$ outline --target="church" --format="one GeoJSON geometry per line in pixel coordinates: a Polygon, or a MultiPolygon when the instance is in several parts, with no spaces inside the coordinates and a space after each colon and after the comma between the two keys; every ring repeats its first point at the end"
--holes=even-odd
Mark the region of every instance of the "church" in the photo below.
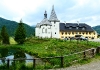
{"type": "Polygon", "coordinates": [[[97,32],[96,31],[92,29],[92,27],[84,23],[78,23],[80,22],[76,23],[66,23],[60,22],[60,21],[57,17],[56,13],[54,9],[54,7],[53,5],[51,12],[50,18],[48,20],[47,16],[47,12],[45,10],[44,15],[44,19],[39,23],[37,23],[35,30],[35,35],[36,37],[45,38],[56,38],[61,39],[68,38],[69,39],[76,36],[77,35],[81,35],[85,37],[85,38],[92,39],[97,38],[97,32]]]}

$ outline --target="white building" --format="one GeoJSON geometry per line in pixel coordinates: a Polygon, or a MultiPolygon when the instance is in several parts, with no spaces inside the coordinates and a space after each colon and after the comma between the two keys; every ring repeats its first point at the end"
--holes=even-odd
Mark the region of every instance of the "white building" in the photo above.
{"type": "Polygon", "coordinates": [[[60,38],[59,33],[59,22],[60,22],[57,17],[54,9],[54,5],[52,8],[51,14],[49,20],[47,18],[47,12],[45,11],[44,15],[44,19],[39,23],[37,23],[35,30],[35,36],[36,36],[44,38],[60,38]]]}
{"type": "Polygon", "coordinates": [[[91,28],[92,27],[84,23],[78,23],[80,22],[76,23],[61,23],[60,20],[58,20],[57,16],[54,9],[54,5],[52,8],[51,14],[49,19],[47,19],[47,12],[45,11],[44,15],[44,19],[39,23],[37,23],[35,30],[35,36],[45,38],[60,38],[61,39],[75,37],[77,35],[81,35],[89,39],[92,39],[97,38],[97,32],[91,28]]]}

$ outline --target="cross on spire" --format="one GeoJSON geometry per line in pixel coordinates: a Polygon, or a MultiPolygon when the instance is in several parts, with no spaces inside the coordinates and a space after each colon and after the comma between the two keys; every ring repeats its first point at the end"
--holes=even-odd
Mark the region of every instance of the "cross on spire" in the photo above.
{"type": "Polygon", "coordinates": [[[45,9],[44,18],[47,18],[47,11],[45,9]]]}

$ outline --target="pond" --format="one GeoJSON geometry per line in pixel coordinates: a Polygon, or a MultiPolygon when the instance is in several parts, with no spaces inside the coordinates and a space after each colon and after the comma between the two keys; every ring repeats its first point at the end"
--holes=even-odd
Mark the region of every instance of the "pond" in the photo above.
{"type": "MultiPolygon", "coordinates": [[[[33,59],[34,57],[28,54],[21,50],[17,49],[8,49],[4,48],[6,49],[2,48],[4,49],[0,49],[0,58],[5,58],[2,60],[0,60],[0,65],[3,64],[7,63],[7,61],[5,60],[10,59],[15,59],[20,58],[33,59]]],[[[34,61],[32,60],[23,60],[23,62],[27,63],[32,62],[34,61]]],[[[13,62],[14,61],[10,61],[10,66],[13,62]]]]}

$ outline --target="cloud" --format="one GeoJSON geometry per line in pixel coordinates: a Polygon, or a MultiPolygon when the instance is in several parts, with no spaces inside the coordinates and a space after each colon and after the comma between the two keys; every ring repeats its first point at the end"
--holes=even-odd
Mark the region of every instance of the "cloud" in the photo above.
{"type": "Polygon", "coordinates": [[[64,13],[60,15],[61,18],[60,19],[64,21],[71,22],[75,22],[77,21],[82,22],[86,22],[84,23],[88,24],[92,26],[97,25],[100,25],[99,23],[100,23],[99,19],[98,21],[100,15],[99,11],[100,13],[99,5],[100,7],[100,0],[97,1],[93,0],[73,0],[74,4],[75,5],[67,9],[63,12],[64,13]]]}
{"type": "Polygon", "coordinates": [[[13,20],[19,22],[19,21],[22,17],[23,21],[24,22],[30,25],[35,25],[40,22],[41,22],[44,17],[44,12],[46,9],[48,14],[48,18],[50,17],[52,6],[53,4],[55,7],[55,11],[59,20],[62,22],[66,21],[67,22],[75,22],[79,21],[80,22],[84,22],[93,26],[94,25],[98,25],[100,21],[99,22],[100,16],[100,8],[99,10],[100,4],[100,0],[61,0],[63,1],[57,0],[0,0],[0,16],[7,19],[13,20]],[[96,24],[93,24],[94,23],[96,24]]]}

